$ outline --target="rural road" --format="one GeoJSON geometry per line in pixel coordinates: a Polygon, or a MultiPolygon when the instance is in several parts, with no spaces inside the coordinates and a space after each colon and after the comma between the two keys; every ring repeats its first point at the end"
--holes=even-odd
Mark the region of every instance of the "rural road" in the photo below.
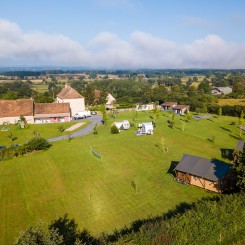
{"type": "MultiPolygon", "coordinates": [[[[70,134],[71,138],[75,138],[80,137],[84,135],[89,134],[93,129],[96,123],[99,125],[101,124],[102,117],[98,115],[92,115],[91,118],[88,119],[93,121],[92,122],[84,128],[80,130],[70,134]]],[[[64,135],[56,137],[48,139],[46,140],[49,142],[53,142],[61,140],[67,139],[68,136],[67,135],[64,135]]]]}

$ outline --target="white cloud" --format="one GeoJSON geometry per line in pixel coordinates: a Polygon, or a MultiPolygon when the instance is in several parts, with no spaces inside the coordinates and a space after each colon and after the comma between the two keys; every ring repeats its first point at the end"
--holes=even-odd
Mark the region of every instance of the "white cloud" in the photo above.
{"type": "Polygon", "coordinates": [[[52,35],[39,32],[23,33],[19,27],[15,24],[5,20],[0,20],[0,64],[26,64],[30,65],[47,64],[60,64],[67,63],[74,64],[83,62],[86,62],[88,58],[88,54],[86,50],[78,43],[62,35],[58,35],[56,34],[52,35]]]}
{"type": "Polygon", "coordinates": [[[6,20],[0,20],[0,65],[58,65],[99,66],[107,68],[245,68],[245,44],[239,44],[227,42],[216,35],[208,35],[201,39],[195,40],[191,43],[187,44],[180,44],[151,35],[151,34],[138,31],[133,32],[128,40],[124,40],[115,34],[106,32],[100,33],[84,46],[61,34],[50,34],[39,32],[24,33],[19,26],[6,20]]]}

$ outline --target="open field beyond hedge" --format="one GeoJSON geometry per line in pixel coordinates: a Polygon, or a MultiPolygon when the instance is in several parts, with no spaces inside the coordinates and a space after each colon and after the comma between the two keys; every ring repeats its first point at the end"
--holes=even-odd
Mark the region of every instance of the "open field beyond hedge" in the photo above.
{"type": "MultiPolygon", "coordinates": [[[[221,124],[217,118],[193,120],[189,123],[185,123],[184,132],[182,130],[184,117],[175,116],[176,126],[173,130],[168,125],[167,121],[172,119],[169,113],[161,114],[156,124],[154,135],[148,136],[136,136],[134,127],[127,131],[123,131],[118,135],[110,135],[111,120],[106,127],[100,126],[98,136],[92,134],[76,139],[57,142],[46,152],[39,152],[28,156],[17,158],[0,163],[0,244],[10,245],[18,235],[18,232],[34,224],[41,219],[47,224],[52,220],[68,213],[70,218],[75,218],[81,229],[85,227],[93,234],[97,235],[101,232],[110,232],[125,225],[129,225],[134,220],[162,214],[182,202],[192,202],[205,196],[214,195],[196,187],[186,186],[175,182],[169,170],[171,163],[180,160],[183,153],[187,153],[209,158],[221,158],[221,149],[233,149],[239,137],[239,130],[236,125],[230,125],[231,122],[237,122],[237,118],[222,117],[221,124]],[[158,146],[163,136],[170,152],[163,153],[158,146]],[[90,146],[103,154],[101,160],[93,156],[90,151],[90,146]],[[132,186],[132,180],[137,185],[137,193],[132,186]],[[215,142],[209,140],[215,135],[215,142]]],[[[146,122],[151,120],[148,113],[140,112],[138,116],[138,122],[146,122]]],[[[51,136],[54,125],[49,124],[45,126],[45,133],[40,133],[48,137],[51,136]]],[[[119,113],[117,121],[124,119],[132,120],[132,113],[119,113]]]]}
{"type": "Polygon", "coordinates": [[[223,106],[227,105],[230,106],[234,106],[238,105],[245,106],[245,99],[219,99],[218,101],[218,105],[223,106]]]}

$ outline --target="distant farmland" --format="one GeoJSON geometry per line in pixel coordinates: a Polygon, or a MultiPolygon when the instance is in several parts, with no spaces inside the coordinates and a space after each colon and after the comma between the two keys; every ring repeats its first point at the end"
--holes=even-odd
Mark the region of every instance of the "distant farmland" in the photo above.
{"type": "Polygon", "coordinates": [[[227,105],[231,106],[240,105],[245,106],[245,99],[219,99],[218,104],[218,105],[223,106],[227,105]]]}

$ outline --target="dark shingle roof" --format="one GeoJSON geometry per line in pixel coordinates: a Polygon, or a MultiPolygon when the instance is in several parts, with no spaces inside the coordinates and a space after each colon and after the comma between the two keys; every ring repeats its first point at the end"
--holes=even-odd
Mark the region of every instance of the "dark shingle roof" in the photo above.
{"type": "Polygon", "coordinates": [[[179,171],[187,173],[210,180],[215,181],[219,180],[225,175],[229,172],[231,165],[217,160],[211,160],[204,158],[201,157],[184,154],[182,158],[178,164],[175,169],[179,171]]]}

